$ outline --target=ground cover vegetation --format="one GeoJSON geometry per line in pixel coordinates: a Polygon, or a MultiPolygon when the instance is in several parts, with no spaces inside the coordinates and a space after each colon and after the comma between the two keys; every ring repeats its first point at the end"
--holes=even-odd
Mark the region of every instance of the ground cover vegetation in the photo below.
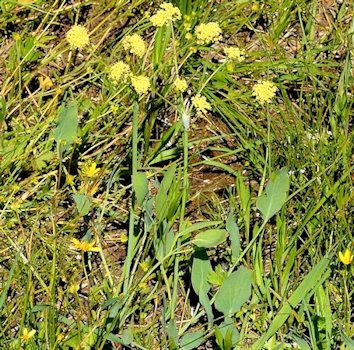
{"type": "Polygon", "coordinates": [[[353,349],[353,178],[353,88],[354,6],[352,0],[280,0],[259,1],[237,0],[177,0],[169,2],[138,0],[1,0],[0,11],[0,349],[353,349]]]}

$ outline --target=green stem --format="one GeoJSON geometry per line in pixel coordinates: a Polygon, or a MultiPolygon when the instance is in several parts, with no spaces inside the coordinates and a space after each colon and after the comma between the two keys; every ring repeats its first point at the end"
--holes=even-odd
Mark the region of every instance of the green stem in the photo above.
{"type": "MultiPolygon", "coordinates": [[[[134,231],[135,215],[135,194],[133,188],[132,193],[132,202],[130,208],[129,228],[127,254],[122,275],[124,279],[123,286],[123,293],[127,293],[130,285],[130,280],[129,275],[130,271],[136,243],[136,239],[134,231]]],[[[138,146],[137,148],[138,140],[138,123],[139,105],[135,101],[133,109],[132,134],[132,184],[135,177],[136,177],[138,164],[138,146]]]]}
{"type": "MultiPolygon", "coordinates": [[[[183,135],[183,165],[184,169],[183,178],[183,187],[181,209],[179,231],[180,233],[184,228],[184,220],[185,208],[187,199],[188,177],[188,131],[184,128],[183,135]]],[[[178,284],[179,276],[178,271],[179,273],[180,254],[179,252],[181,245],[181,239],[180,236],[177,240],[177,253],[175,261],[174,269],[173,292],[171,304],[171,319],[174,319],[175,311],[177,300],[178,284]]]]}

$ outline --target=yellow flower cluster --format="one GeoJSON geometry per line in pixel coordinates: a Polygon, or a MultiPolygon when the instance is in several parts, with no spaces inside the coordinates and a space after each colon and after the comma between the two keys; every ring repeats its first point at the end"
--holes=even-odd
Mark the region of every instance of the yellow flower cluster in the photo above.
{"type": "Polygon", "coordinates": [[[131,81],[132,85],[136,92],[140,95],[142,95],[146,93],[150,90],[150,82],[148,78],[142,75],[138,76],[133,76],[131,77],[131,81]]]}
{"type": "Polygon", "coordinates": [[[273,97],[274,97],[277,90],[277,88],[273,82],[269,81],[261,81],[254,85],[253,90],[253,94],[260,103],[262,104],[266,102],[270,102],[273,97]]]}
{"type": "Polygon", "coordinates": [[[208,111],[206,110],[211,110],[211,105],[207,101],[205,97],[198,94],[197,96],[192,97],[192,103],[195,108],[200,112],[205,113],[208,111]]]}
{"type": "Polygon", "coordinates": [[[176,92],[183,92],[187,89],[188,85],[186,80],[185,79],[177,78],[174,82],[174,88],[176,92]]]}
{"type": "Polygon", "coordinates": [[[173,21],[181,19],[181,14],[180,10],[176,7],[175,7],[170,3],[164,3],[160,5],[161,10],[158,10],[156,14],[150,17],[150,20],[153,25],[157,27],[161,27],[165,25],[171,21],[173,21]]]}
{"type": "Polygon", "coordinates": [[[141,57],[145,54],[146,50],[146,45],[144,41],[141,36],[137,34],[133,34],[125,37],[122,42],[124,49],[127,50],[131,53],[136,55],[137,57],[141,57]]]}
{"type": "Polygon", "coordinates": [[[215,42],[221,39],[222,30],[220,28],[218,23],[214,22],[210,22],[205,24],[203,23],[201,24],[196,27],[195,32],[197,38],[197,42],[200,44],[208,44],[212,42],[215,42]]]}
{"type": "Polygon", "coordinates": [[[85,27],[78,25],[73,25],[66,35],[66,38],[72,48],[75,48],[82,49],[89,44],[89,36],[87,31],[85,27]]]}
{"type": "Polygon", "coordinates": [[[242,50],[237,47],[225,47],[224,50],[224,52],[228,59],[233,60],[240,62],[244,61],[245,57],[244,56],[244,50],[242,50]]]}
{"type": "Polygon", "coordinates": [[[110,77],[113,82],[116,83],[116,84],[122,82],[120,81],[125,81],[127,77],[129,77],[131,73],[129,65],[121,61],[119,61],[113,65],[110,70],[110,77]]]}

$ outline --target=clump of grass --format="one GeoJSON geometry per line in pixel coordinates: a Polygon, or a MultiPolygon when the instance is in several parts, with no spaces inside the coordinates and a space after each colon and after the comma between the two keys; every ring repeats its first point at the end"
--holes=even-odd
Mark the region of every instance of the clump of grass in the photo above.
{"type": "Polygon", "coordinates": [[[353,346],[351,321],[353,193],[352,62],[352,24],[350,4],[343,2],[269,2],[184,0],[164,3],[158,1],[46,2],[42,0],[2,1],[0,5],[0,50],[3,63],[0,67],[0,224],[0,343],[7,349],[118,349],[186,349],[209,348],[232,349],[333,349],[353,346]]]}

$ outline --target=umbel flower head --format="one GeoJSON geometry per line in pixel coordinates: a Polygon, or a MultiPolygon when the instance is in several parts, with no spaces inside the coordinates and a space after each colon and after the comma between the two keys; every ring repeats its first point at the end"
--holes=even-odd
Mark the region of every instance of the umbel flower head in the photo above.
{"type": "Polygon", "coordinates": [[[222,30],[217,22],[210,22],[205,24],[203,23],[201,24],[196,27],[195,32],[197,39],[198,44],[208,44],[212,42],[215,42],[221,39],[222,30]]]}
{"type": "Polygon", "coordinates": [[[274,97],[277,90],[277,88],[273,82],[269,81],[259,81],[258,83],[253,86],[253,94],[256,98],[261,104],[270,102],[273,97],[274,97]]]}
{"type": "Polygon", "coordinates": [[[339,258],[342,263],[346,265],[352,264],[354,256],[350,250],[348,249],[346,249],[344,253],[344,254],[341,252],[339,252],[339,258]]]}
{"type": "Polygon", "coordinates": [[[116,84],[117,84],[123,81],[124,82],[131,73],[130,68],[127,64],[122,61],[119,61],[113,65],[110,69],[110,73],[109,75],[111,80],[116,84]]]}
{"type": "Polygon", "coordinates": [[[89,36],[87,31],[85,27],[78,25],[73,25],[66,35],[66,38],[71,47],[74,48],[82,49],[89,44],[89,36]]]}
{"type": "Polygon", "coordinates": [[[99,247],[95,247],[95,242],[81,241],[75,238],[74,238],[71,240],[73,244],[74,245],[70,248],[77,250],[79,250],[83,252],[90,252],[88,251],[95,252],[99,252],[100,250],[100,248],[99,247]]]}
{"type": "Polygon", "coordinates": [[[140,95],[142,95],[146,93],[150,90],[150,82],[148,78],[142,75],[138,76],[133,76],[131,77],[131,81],[132,85],[136,92],[140,95]]]}
{"type": "Polygon", "coordinates": [[[186,80],[185,79],[177,78],[176,79],[173,84],[174,88],[176,92],[183,92],[187,89],[188,85],[186,80]]]}
{"type": "Polygon", "coordinates": [[[193,97],[192,98],[192,103],[195,108],[200,112],[205,113],[208,111],[206,110],[211,110],[211,105],[207,101],[205,97],[199,94],[193,97]]]}
{"type": "Polygon", "coordinates": [[[234,60],[238,62],[240,62],[244,61],[244,50],[242,50],[237,47],[225,47],[224,50],[225,55],[226,55],[229,60],[234,60]]]}
{"type": "Polygon", "coordinates": [[[170,3],[162,3],[160,6],[161,10],[158,10],[156,14],[150,17],[150,20],[153,25],[157,27],[161,27],[167,24],[171,21],[173,22],[173,21],[181,19],[181,14],[180,10],[176,7],[175,7],[170,3]]]}
{"type": "Polygon", "coordinates": [[[146,45],[144,41],[141,36],[137,34],[132,34],[134,35],[129,35],[124,38],[122,42],[123,46],[124,49],[129,51],[130,53],[134,54],[138,57],[142,57],[145,54],[146,50],[146,45]]]}

